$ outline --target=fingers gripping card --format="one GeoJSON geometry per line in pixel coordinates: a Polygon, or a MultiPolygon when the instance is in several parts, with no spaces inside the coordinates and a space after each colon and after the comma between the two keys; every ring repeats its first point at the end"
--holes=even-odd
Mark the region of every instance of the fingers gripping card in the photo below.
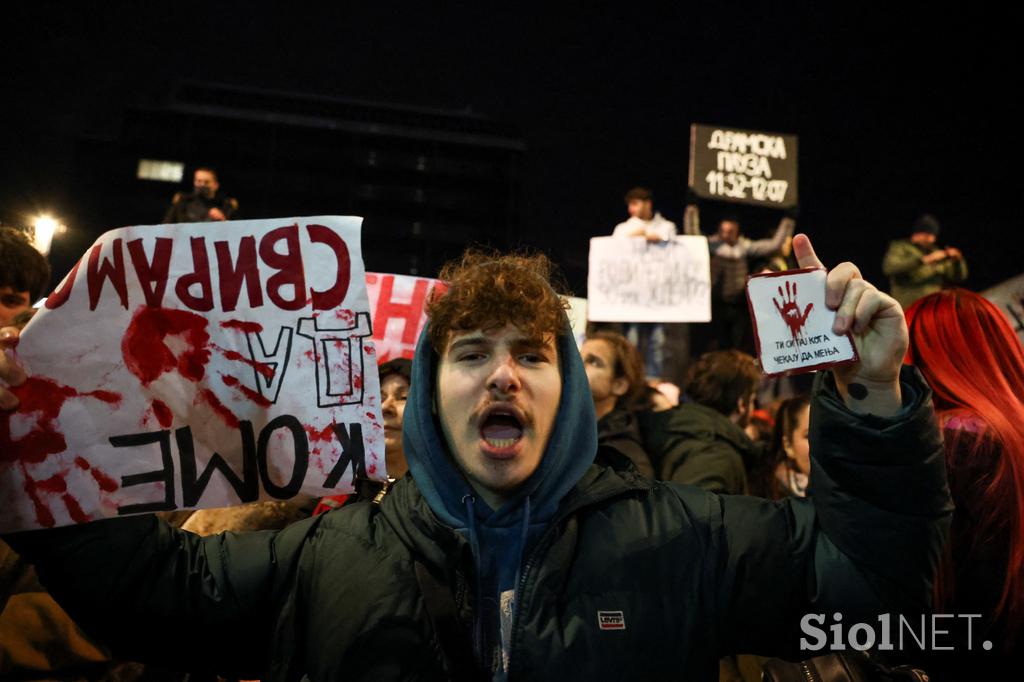
{"type": "Polygon", "coordinates": [[[836,313],[825,305],[826,270],[818,268],[807,268],[798,270],[752,275],[747,282],[747,295],[753,324],[758,357],[766,375],[797,374],[857,361],[856,350],[849,335],[836,335],[832,331],[836,313]]]}

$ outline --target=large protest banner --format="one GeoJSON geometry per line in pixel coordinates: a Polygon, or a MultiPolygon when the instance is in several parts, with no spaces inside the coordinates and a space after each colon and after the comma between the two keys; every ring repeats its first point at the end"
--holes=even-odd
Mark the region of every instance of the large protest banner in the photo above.
{"type": "Polygon", "coordinates": [[[0,414],[0,532],[64,525],[125,514],[229,505],[261,499],[288,499],[300,493],[319,495],[350,491],[353,476],[385,477],[375,348],[372,343],[358,218],[319,217],[122,228],[103,234],[65,278],[24,331],[16,353],[31,378],[14,390],[21,403],[16,412],[0,414]]]}
{"type": "Polygon", "coordinates": [[[1024,273],[1005,281],[983,292],[982,295],[1000,308],[1007,317],[1012,327],[1018,335],[1022,343],[1024,343],[1024,273]]]}
{"type": "Polygon", "coordinates": [[[378,355],[378,363],[400,357],[412,359],[419,336],[427,320],[425,308],[427,302],[434,293],[442,294],[448,287],[439,280],[412,276],[367,272],[366,282],[373,327],[373,339],[378,355]]]}
{"type": "Polygon", "coordinates": [[[711,317],[710,290],[710,264],[707,242],[704,237],[682,236],[666,242],[648,242],[643,238],[597,237],[590,240],[587,310],[589,320],[612,322],[708,322],[711,317]]]}
{"type": "Polygon", "coordinates": [[[744,130],[699,124],[692,124],[691,134],[688,184],[699,197],[747,204],[785,208],[798,204],[797,169],[797,136],[784,134],[744,130]]]}

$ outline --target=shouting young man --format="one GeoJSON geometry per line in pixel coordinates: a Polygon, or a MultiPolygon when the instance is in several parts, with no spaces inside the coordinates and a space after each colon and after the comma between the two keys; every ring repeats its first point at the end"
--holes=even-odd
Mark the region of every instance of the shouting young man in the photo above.
{"type": "MultiPolygon", "coordinates": [[[[418,346],[403,429],[410,472],[378,506],[357,503],[274,532],[200,538],[170,528],[149,516],[9,536],[10,543],[36,563],[41,578],[79,623],[128,657],[230,676],[268,680],[393,679],[717,679],[717,658],[733,652],[810,657],[800,651],[800,621],[806,613],[844,613],[844,626],[880,612],[918,613],[928,607],[932,575],[951,513],[940,441],[927,389],[915,371],[900,367],[908,339],[902,310],[845,262],[828,274],[828,303],[838,309],[836,333],[854,332],[861,363],[818,377],[811,416],[812,498],[774,503],[750,497],[717,496],[693,487],[650,481],[625,468],[593,465],[597,444],[593,401],[561,300],[550,284],[547,258],[468,256],[442,273],[451,288],[429,306],[430,322],[418,346]]],[[[794,243],[802,266],[820,265],[805,236],[794,243]]],[[[20,372],[6,362],[0,371],[15,384],[20,372]]]]}

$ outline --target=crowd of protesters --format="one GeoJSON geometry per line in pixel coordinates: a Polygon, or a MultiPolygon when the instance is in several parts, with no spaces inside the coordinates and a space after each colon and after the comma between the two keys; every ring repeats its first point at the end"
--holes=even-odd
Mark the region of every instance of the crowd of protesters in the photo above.
{"type": "MultiPolygon", "coordinates": [[[[735,219],[724,219],[708,242],[712,263],[712,325],[678,389],[663,382],[664,330],[655,323],[591,331],[579,349],[573,340],[548,258],[468,253],[439,274],[451,287],[428,303],[428,325],[412,359],[393,360],[379,367],[388,481],[357,479],[352,495],[119,519],[8,536],[0,546],[0,677],[7,679],[593,679],[783,679],[786,662],[813,658],[800,648],[802,614],[838,612],[852,622],[869,622],[880,613],[977,613],[972,650],[844,653],[881,680],[923,668],[935,680],[978,679],[1015,659],[1024,617],[1024,349],[998,307],[957,285],[967,277],[964,257],[955,247],[937,248],[938,221],[926,215],[884,255],[893,297],[863,282],[849,262],[829,270],[828,301],[870,311],[855,337],[860,359],[852,368],[805,377],[764,378],[753,355],[743,285],[756,257],[775,270],[820,265],[807,237],[794,237],[795,213],[788,213],[770,239],[748,240],[735,219]]],[[[0,237],[0,344],[11,349],[49,279],[49,267],[19,231],[3,227],[0,237]]],[[[192,193],[175,197],[166,221],[231,219],[238,202],[221,194],[214,170],[199,168],[192,193]]],[[[672,239],[677,227],[654,210],[650,190],[635,188],[625,195],[630,219],[615,228],[615,236],[672,239]]],[[[0,354],[0,407],[13,410],[24,373],[8,355],[0,354]]],[[[698,209],[691,203],[684,214],[684,235],[700,234],[698,209]]],[[[792,679],[828,679],[811,660],[792,679]]]]}

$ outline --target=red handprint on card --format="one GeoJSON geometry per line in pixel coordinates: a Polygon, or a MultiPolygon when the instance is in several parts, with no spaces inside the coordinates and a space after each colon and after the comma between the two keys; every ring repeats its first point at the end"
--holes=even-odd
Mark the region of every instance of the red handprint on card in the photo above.
{"type": "Polygon", "coordinates": [[[795,282],[786,281],[784,294],[781,285],[778,289],[782,302],[773,297],[773,302],[788,327],[794,339],[799,337],[814,304],[809,302],[801,315],[797,300],[797,286],[795,282]]]}

